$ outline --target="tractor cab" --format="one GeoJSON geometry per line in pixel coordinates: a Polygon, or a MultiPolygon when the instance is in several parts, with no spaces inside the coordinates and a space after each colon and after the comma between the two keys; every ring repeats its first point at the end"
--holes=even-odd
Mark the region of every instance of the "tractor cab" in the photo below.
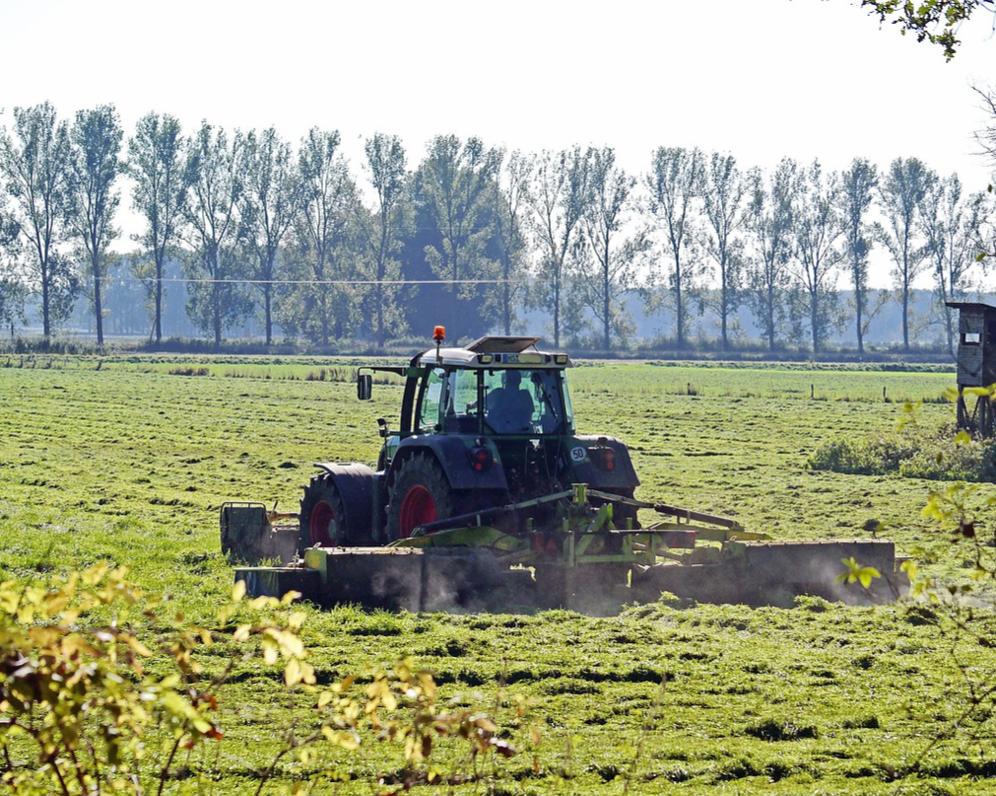
{"type": "Polygon", "coordinates": [[[412,420],[407,424],[409,432],[415,434],[451,433],[483,435],[542,436],[573,433],[573,419],[564,371],[570,364],[568,355],[544,353],[536,349],[537,337],[484,337],[466,347],[430,350],[414,358],[411,366],[420,374],[408,382],[412,392],[412,420]]]}
{"type": "Polygon", "coordinates": [[[357,394],[360,401],[372,398],[373,372],[389,373],[405,378],[398,425],[394,430],[384,418],[378,419],[383,444],[375,470],[360,464],[325,463],[305,491],[301,509],[302,546],[388,542],[436,530],[446,519],[514,504],[535,503],[510,513],[505,523],[512,532],[523,532],[533,524],[549,523],[561,507],[546,499],[578,482],[631,498],[638,481],[625,445],[609,436],[577,436],[565,370],[572,365],[567,353],[542,351],[537,337],[488,336],[463,347],[445,346],[445,329],[436,326],[433,337],[435,346],[412,357],[407,366],[365,366],[358,369],[357,394]]]}
{"type": "MultiPolygon", "coordinates": [[[[370,368],[390,371],[407,377],[398,432],[387,431],[386,421],[380,425],[386,439],[378,464],[389,470],[397,454],[417,446],[437,446],[436,438],[449,438],[438,450],[455,448],[454,442],[460,440],[469,453],[471,467],[480,474],[499,461],[513,493],[522,494],[518,480],[531,470],[536,488],[552,486],[563,439],[574,434],[574,420],[565,371],[572,363],[566,353],[540,351],[537,337],[483,337],[465,347],[443,347],[445,330],[437,326],[435,336],[436,346],[413,357],[407,369],[370,368]]],[[[359,398],[370,396],[360,377],[359,398]]]]}

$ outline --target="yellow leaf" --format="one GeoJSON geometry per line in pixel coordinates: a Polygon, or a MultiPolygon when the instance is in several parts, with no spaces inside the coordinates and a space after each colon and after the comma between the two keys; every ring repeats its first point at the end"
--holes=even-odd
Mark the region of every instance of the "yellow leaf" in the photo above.
{"type": "Polygon", "coordinates": [[[293,602],[301,597],[303,595],[297,591],[287,591],[280,600],[280,604],[287,605],[293,602]]]}
{"type": "Polygon", "coordinates": [[[862,567],[858,572],[858,578],[861,584],[865,589],[869,588],[873,579],[881,577],[880,571],[873,567],[862,567]]]}
{"type": "Polygon", "coordinates": [[[298,611],[290,614],[287,621],[288,627],[295,630],[300,629],[306,618],[306,613],[298,611]]]}
{"type": "Polygon", "coordinates": [[[293,686],[301,681],[301,669],[299,661],[296,658],[292,658],[286,665],[284,672],[285,683],[289,686],[293,686]]]}
{"type": "Polygon", "coordinates": [[[345,749],[351,751],[357,749],[359,745],[359,737],[354,733],[343,730],[336,730],[324,724],[321,729],[322,734],[328,741],[345,749]]]}

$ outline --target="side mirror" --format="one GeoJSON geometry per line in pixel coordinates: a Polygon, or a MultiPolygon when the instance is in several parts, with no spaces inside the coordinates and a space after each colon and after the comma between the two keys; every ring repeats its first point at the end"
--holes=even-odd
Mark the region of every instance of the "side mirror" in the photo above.
{"type": "Polygon", "coordinates": [[[372,374],[358,374],[357,379],[357,398],[362,401],[370,400],[372,397],[372,374]]]}
{"type": "Polygon", "coordinates": [[[383,438],[390,436],[390,432],[388,424],[385,418],[382,417],[377,419],[378,429],[379,436],[383,438]]]}

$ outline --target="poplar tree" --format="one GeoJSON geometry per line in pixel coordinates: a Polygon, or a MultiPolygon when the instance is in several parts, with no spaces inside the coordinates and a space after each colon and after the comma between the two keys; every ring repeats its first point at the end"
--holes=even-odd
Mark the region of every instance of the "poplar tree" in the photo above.
{"type": "Polygon", "coordinates": [[[109,247],[120,232],[113,224],[121,196],[114,186],[122,168],[120,157],[123,132],[116,109],[109,104],[78,112],[70,134],[71,144],[69,189],[71,194],[71,210],[68,216],[69,225],[76,240],[80,244],[88,262],[93,289],[93,303],[96,325],[97,346],[102,348],[104,341],[103,328],[102,284],[106,274],[109,247]]]}

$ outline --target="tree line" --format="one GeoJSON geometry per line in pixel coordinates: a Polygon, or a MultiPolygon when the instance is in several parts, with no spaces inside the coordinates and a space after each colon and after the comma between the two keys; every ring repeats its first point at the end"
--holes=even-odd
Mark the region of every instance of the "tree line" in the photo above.
{"type": "Polygon", "coordinates": [[[149,113],[126,138],[117,110],[110,104],[80,111],[69,121],[45,103],[13,110],[11,128],[0,127],[0,321],[10,326],[23,319],[29,296],[39,305],[44,337],[50,337],[81,294],[91,301],[98,345],[104,344],[102,286],[117,259],[110,248],[121,236],[116,224],[124,185],[143,226],[127,265],[147,289],[151,341],[161,342],[166,265],[172,258],[183,263],[190,318],[220,346],[227,329],[253,312],[260,315],[269,346],[277,325],[288,336],[326,346],[345,337],[370,339],[379,345],[438,320],[460,337],[496,329],[510,335],[527,306],[547,315],[554,346],[589,336],[607,351],[624,343],[634,331],[622,299],[637,293],[651,312],[666,306],[674,316],[674,345],[686,347],[695,315],[715,316],[723,350],[735,343],[731,319],[742,305],[751,310],[768,349],[779,347],[791,328],[804,328],[811,350],[819,353],[832,333],[848,322],[860,353],[869,325],[888,299],[899,302],[903,349],[910,350],[913,282],[929,271],[949,347],[957,334],[944,302],[979,290],[986,263],[978,258],[993,234],[994,203],[986,192],[967,194],[956,174],[942,178],[916,157],[898,157],[883,169],[861,157],[839,172],[785,158],[768,172],[742,166],[732,154],[659,146],[640,175],[619,166],[613,147],[576,147],[536,153],[508,152],[474,137],[435,136],[414,168],[399,137],[378,133],[365,140],[363,164],[354,169],[343,154],[339,131],[314,128],[295,146],[273,129],[232,132],[206,122],[186,133],[170,114],[149,113]],[[868,258],[876,246],[889,255],[895,290],[871,299],[868,258]],[[840,287],[850,288],[852,299],[843,307],[840,287]]]}

